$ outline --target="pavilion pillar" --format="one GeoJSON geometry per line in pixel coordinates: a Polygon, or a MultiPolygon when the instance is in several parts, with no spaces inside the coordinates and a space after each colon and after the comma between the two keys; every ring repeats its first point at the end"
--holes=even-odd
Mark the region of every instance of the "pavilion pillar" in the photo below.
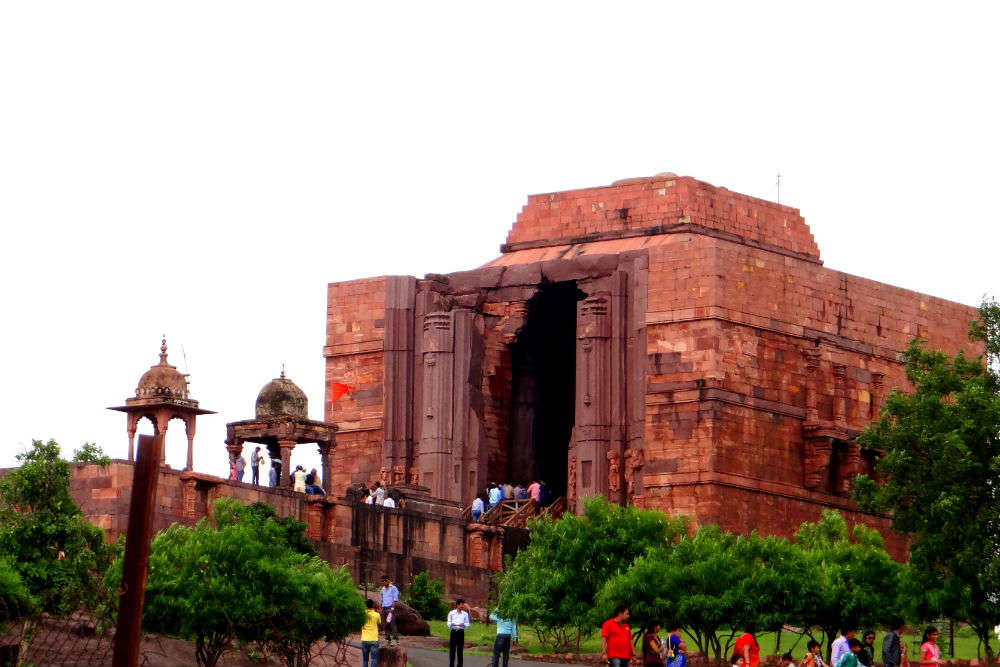
{"type": "Polygon", "coordinates": [[[331,494],[332,490],[330,486],[333,472],[333,462],[334,442],[328,442],[320,443],[318,447],[321,459],[322,477],[322,487],[326,490],[327,494],[331,494]]]}
{"type": "MultiPolygon", "coordinates": [[[[608,390],[610,379],[610,303],[606,294],[594,294],[580,301],[577,306],[575,418],[573,432],[571,457],[578,469],[567,476],[576,480],[576,491],[568,493],[577,499],[602,493],[614,502],[621,502],[621,493],[619,452],[610,450],[610,394],[608,390]]],[[[569,511],[577,512],[581,508],[573,507],[569,511]]]]}
{"type": "Polygon", "coordinates": [[[128,462],[135,462],[135,451],[134,447],[135,437],[137,430],[137,426],[140,416],[135,413],[129,413],[127,419],[127,430],[129,442],[128,449],[128,462]]]}
{"type": "Polygon", "coordinates": [[[186,434],[188,442],[185,471],[193,471],[193,445],[195,434],[195,419],[193,415],[189,415],[185,420],[186,434]]]}
{"type": "Polygon", "coordinates": [[[173,415],[167,411],[159,410],[156,414],[156,434],[161,437],[154,439],[158,448],[159,466],[165,466],[165,447],[166,433],[171,419],[173,415]]]}
{"type": "Polygon", "coordinates": [[[819,421],[817,380],[817,372],[820,360],[820,350],[813,348],[805,348],[802,351],[805,362],[806,370],[805,386],[806,394],[806,423],[814,424],[819,421]]]}
{"type": "Polygon", "coordinates": [[[296,444],[294,440],[279,440],[278,443],[280,453],[281,467],[278,483],[278,487],[286,488],[290,486],[290,459],[292,451],[296,444]]]}

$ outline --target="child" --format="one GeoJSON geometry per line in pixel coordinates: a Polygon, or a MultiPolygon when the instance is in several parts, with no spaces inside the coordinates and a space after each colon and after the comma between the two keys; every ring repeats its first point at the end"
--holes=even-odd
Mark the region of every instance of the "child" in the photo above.
{"type": "Polygon", "coordinates": [[[842,655],[836,667],[859,667],[859,664],[857,656],[861,648],[861,642],[855,637],[851,637],[848,641],[848,645],[849,651],[842,655]]]}
{"type": "Polygon", "coordinates": [[[799,667],[827,667],[822,657],[821,650],[821,643],[814,639],[807,642],[807,647],[808,651],[800,663],[799,662],[799,667]]]}

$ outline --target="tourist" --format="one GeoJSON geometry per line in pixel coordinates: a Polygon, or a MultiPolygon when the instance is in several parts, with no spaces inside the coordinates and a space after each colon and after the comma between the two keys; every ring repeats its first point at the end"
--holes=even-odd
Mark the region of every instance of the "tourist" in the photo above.
{"type": "Polygon", "coordinates": [[[367,489],[366,487],[365,492],[366,494],[364,500],[365,504],[373,505],[375,497],[374,489],[367,489]]]}
{"type": "Polygon", "coordinates": [[[364,624],[361,629],[361,646],[363,667],[377,667],[378,663],[379,644],[378,640],[379,636],[379,627],[381,624],[381,618],[379,614],[376,610],[376,601],[367,598],[365,601],[366,608],[364,624]],[[369,665],[369,657],[371,661],[369,665]]]}
{"type": "Polygon", "coordinates": [[[309,473],[305,479],[305,493],[311,495],[325,495],[324,489],[316,483],[316,479],[314,473],[309,473]]]}
{"type": "Polygon", "coordinates": [[[795,663],[792,653],[789,651],[780,656],[779,667],[792,667],[795,663]]]}
{"type": "Polygon", "coordinates": [[[539,485],[539,503],[542,508],[548,507],[552,503],[551,490],[548,484],[544,480],[540,480],[539,485]]]}
{"type": "Polygon", "coordinates": [[[831,667],[837,667],[839,661],[841,657],[850,651],[849,646],[850,639],[854,638],[856,630],[853,628],[842,628],[841,636],[836,639],[832,644],[831,653],[831,667]]]}
{"type": "Polygon", "coordinates": [[[759,661],[760,646],[755,636],[755,628],[750,627],[738,638],[734,646],[734,651],[744,657],[746,667],[758,667],[759,661]]]}
{"type": "Polygon", "coordinates": [[[661,627],[659,621],[653,621],[647,629],[642,641],[642,652],[643,664],[647,667],[664,667],[665,663],[664,659],[667,651],[667,647],[658,634],[661,627]]]}
{"type": "Polygon", "coordinates": [[[897,616],[890,620],[890,630],[883,639],[882,650],[882,660],[885,667],[901,667],[903,655],[903,642],[902,638],[904,625],[904,620],[897,616]]]}
{"type": "Polygon", "coordinates": [[[321,478],[319,473],[317,469],[313,468],[309,474],[313,476],[314,484],[318,486],[320,485],[321,478]]]}
{"type": "Polygon", "coordinates": [[[491,483],[489,487],[489,500],[488,509],[491,509],[502,501],[502,489],[498,485],[491,483]]]}
{"type": "Polygon", "coordinates": [[[745,657],[742,655],[737,653],[733,654],[730,660],[732,667],[745,667],[745,657]]]}
{"type": "Polygon", "coordinates": [[[454,609],[449,612],[447,618],[447,625],[449,629],[449,667],[462,667],[464,655],[464,632],[471,624],[468,612],[468,606],[462,598],[458,598],[454,609]]]}
{"type": "Polygon", "coordinates": [[[827,667],[822,657],[822,647],[819,641],[812,639],[807,644],[807,652],[803,659],[799,662],[799,667],[827,667]]]}
{"type": "Polygon", "coordinates": [[[236,481],[243,482],[246,464],[246,460],[241,452],[236,460],[236,481]]]}
{"type": "Polygon", "coordinates": [[[472,503],[471,510],[471,514],[472,522],[476,523],[485,510],[485,504],[481,494],[476,496],[472,503]]]}
{"type": "Polygon", "coordinates": [[[936,642],[939,633],[936,627],[930,625],[925,631],[923,635],[922,643],[920,647],[919,659],[921,667],[936,667],[942,662],[940,658],[940,650],[936,642]]]}
{"type": "Polygon", "coordinates": [[[851,637],[847,640],[848,646],[848,651],[842,654],[837,663],[835,663],[836,667],[858,667],[859,663],[857,655],[861,648],[861,642],[855,637],[851,637]]]}
{"type": "Polygon", "coordinates": [[[540,513],[540,486],[537,480],[532,480],[531,484],[527,488],[528,496],[535,502],[535,511],[536,515],[540,513]]]}
{"type": "Polygon", "coordinates": [[[231,481],[236,481],[236,463],[235,459],[231,457],[230,462],[230,471],[228,479],[231,481]]]}
{"type": "Polygon", "coordinates": [[[307,475],[304,469],[301,465],[297,465],[293,476],[293,491],[303,493],[305,492],[306,479],[307,475]]]}
{"type": "Polygon", "coordinates": [[[269,471],[269,487],[277,487],[279,482],[280,476],[280,463],[277,461],[271,461],[271,467],[269,471]]]}
{"type": "Polygon", "coordinates": [[[515,498],[514,491],[514,487],[508,482],[503,485],[503,498],[506,500],[512,500],[515,498]]]}
{"type": "Polygon", "coordinates": [[[515,499],[520,500],[524,500],[528,498],[528,494],[527,490],[520,481],[514,488],[514,493],[515,499]]]}
{"type": "Polygon", "coordinates": [[[251,464],[252,484],[259,485],[260,473],[259,468],[263,463],[263,458],[260,453],[261,447],[257,446],[251,456],[251,464]]]}
{"type": "Polygon", "coordinates": [[[861,643],[861,647],[857,655],[859,663],[864,667],[873,667],[874,663],[875,647],[874,649],[875,633],[873,630],[867,630],[862,634],[861,643]]]}
{"type": "Polygon", "coordinates": [[[518,635],[517,622],[511,619],[501,618],[495,610],[489,617],[496,625],[496,636],[493,649],[492,667],[501,667],[500,662],[502,656],[502,667],[508,667],[511,642],[516,644],[518,640],[518,635]]]}
{"type": "Polygon", "coordinates": [[[630,627],[627,623],[630,611],[628,605],[620,605],[615,609],[614,617],[604,622],[601,628],[601,640],[602,660],[610,667],[628,667],[634,656],[630,627]]]}
{"type": "Polygon", "coordinates": [[[385,509],[396,509],[396,502],[392,496],[387,496],[382,504],[385,509]]]}
{"type": "Polygon", "coordinates": [[[682,629],[679,624],[673,623],[667,638],[667,642],[666,649],[671,658],[668,667],[685,667],[686,663],[686,646],[683,641],[682,636],[682,629]]]}
{"type": "Polygon", "coordinates": [[[380,603],[386,644],[391,647],[393,640],[398,644],[399,637],[394,612],[394,606],[399,598],[399,591],[397,587],[392,584],[388,574],[384,574],[382,578],[383,587],[379,591],[380,603]]]}
{"type": "Polygon", "coordinates": [[[379,481],[376,481],[373,486],[374,504],[379,505],[383,505],[385,498],[385,490],[379,481]]]}

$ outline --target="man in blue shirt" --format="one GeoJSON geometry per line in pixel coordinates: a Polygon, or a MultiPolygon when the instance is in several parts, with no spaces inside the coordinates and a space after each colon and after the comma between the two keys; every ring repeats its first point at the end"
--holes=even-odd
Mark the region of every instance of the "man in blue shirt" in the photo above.
{"type": "Polygon", "coordinates": [[[382,578],[383,587],[379,590],[380,600],[385,638],[387,645],[391,646],[394,639],[397,646],[399,637],[394,610],[394,605],[399,598],[399,591],[397,587],[392,584],[388,574],[384,574],[382,578]]]}
{"type": "Polygon", "coordinates": [[[497,632],[493,650],[492,667],[501,667],[498,659],[502,656],[503,661],[502,667],[508,667],[510,648],[512,639],[516,645],[518,637],[518,634],[516,621],[502,618],[494,611],[489,618],[496,623],[497,628],[497,632]]]}

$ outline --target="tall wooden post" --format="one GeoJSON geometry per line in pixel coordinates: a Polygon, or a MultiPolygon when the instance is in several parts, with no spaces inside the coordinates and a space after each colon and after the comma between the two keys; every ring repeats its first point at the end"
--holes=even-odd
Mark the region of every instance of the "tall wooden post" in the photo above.
{"type": "Polygon", "coordinates": [[[156,436],[140,435],[131,496],[117,626],[114,642],[113,667],[136,667],[138,660],[138,654],[141,635],[141,621],[149,557],[154,504],[159,471],[159,464],[163,448],[164,432],[159,428],[156,436]]]}

